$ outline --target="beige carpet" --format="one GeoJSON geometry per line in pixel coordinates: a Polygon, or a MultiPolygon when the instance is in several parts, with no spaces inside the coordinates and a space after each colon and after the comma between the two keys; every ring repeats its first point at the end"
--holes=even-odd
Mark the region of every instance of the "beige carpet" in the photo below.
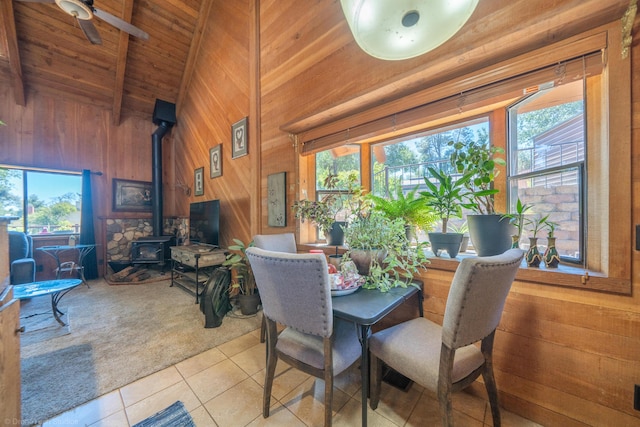
{"type": "Polygon", "coordinates": [[[35,330],[29,331],[31,318],[43,323],[43,314],[27,317],[35,313],[48,312],[51,321],[50,296],[23,301],[21,315],[28,331],[21,338],[22,409],[23,425],[33,425],[171,365],[256,329],[260,326],[261,314],[253,317],[225,317],[220,328],[204,329],[204,316],[194,302],[194,297],[179,288],[170,287],[168,281],[132,285],[110,286],[102,279],[90,282],[90,290],[85,286],[77,287],[61,299],[59,306],[64,313],[63,320],[69,320],[69,328],[52,325],[36,334],[35,330]]]}

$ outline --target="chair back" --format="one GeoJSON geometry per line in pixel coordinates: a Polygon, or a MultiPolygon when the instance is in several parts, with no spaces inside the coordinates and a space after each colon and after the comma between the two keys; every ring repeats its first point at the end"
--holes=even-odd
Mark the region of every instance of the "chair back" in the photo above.
{"type": "Polygon", "coordinates": [[[30,236],[26,236],[28,235],[23,232],[15,231],[8,231],[9,243],[9,259],[10,263],[16,260],[26,258],[33,258],[33,253],[30,236]]]}
{"type": "Polygon", "coordinates": [[[279,252],[296,253],[297,251],[297,247],[294,234],[292,233],[280,233],[282,234],[259,235],[255,235],[253,241],[255,247],[266,250],[279,252]]]}
{"type": "Polygon", "coordinates": [[[493,332],[499,324],[506,299],[524,254],[521,249],[511,249],[497,256],[469,258],[463,259],[455,272],[448,296],[443,323],[442,338],[443,343],[452,349],[463,347],[481,340],[493,332]]]}
{"type": "Polygon", "coordinates": [[[305,333],[323,337],[331,336],[333,329],[332,305],[327,263],[324,254],[294,254],[264,250],[256,247],[250,247],[245,251],[253,271],[262,302],[264,315],[276,322],[305,333]]]}

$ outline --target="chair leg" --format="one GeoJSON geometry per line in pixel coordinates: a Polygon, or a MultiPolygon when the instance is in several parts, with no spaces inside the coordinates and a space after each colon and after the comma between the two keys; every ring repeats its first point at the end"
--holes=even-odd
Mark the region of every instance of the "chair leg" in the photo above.
{"type": "Polygon", "coordinates": [[[497,388],[493,371],[492,358],[492,350],[495,331],[484,339],[481,344],[481,349],[485,359],[485,365],[482,374],[491,408],[493,423],[493,427],[501,427],[501,421],[497,388]]]}
{"type": "Polygon", "coordinates": [[[324,427],[332,427],[332,409],[333,387],[333,368],[332,353],[333,337],[328,338],[324,338],[324,371],[325,391],[324,395],[325,415],[324,427]]]}
{"type": "Polygon", "coordinates": [[[277,361],[277,355],[275,349],[275,343],[277,338],[275,322],[266,319],[265,323],[267,331],[267,358],[265,378],[263,393],[263,417],[265,418],[269,417],[270,405],[270,400],[277,361]]]}
{"type": "Polygon", "coordinates": [[[377,409],[381,392],[381,387],[383,366],[383,362],[378,358],[375,355],[371,354],[370,359],[370,399],[369,404],[371,409],[373,410],[377,409]]]}
{"type": "Polygon", "coordinates": [[[439,369],[438,386],[437,392],[441,416],[442,424],[445,427],[453,427],[454,424],[452,406],[451,391],[452,387],[451,376],[455,354],[455,350],[450,349],[443,344],[442,344],[441,348],[439,369]]]}
{"type": "Polygon", "coordinates": [[[261,326],[260,337],[260,343],[264,343],[266,339],[266,323],[264,315],[264,312],[263,314],[261,326]]]}

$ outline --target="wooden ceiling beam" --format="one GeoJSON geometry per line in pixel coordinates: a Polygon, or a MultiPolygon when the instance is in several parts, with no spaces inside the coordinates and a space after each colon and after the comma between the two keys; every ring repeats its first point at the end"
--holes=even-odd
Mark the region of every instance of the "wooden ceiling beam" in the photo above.
{"type": "Polygon", "coordinates": [[[6,41],[6,50],[10,66],[12,88],[16,104],[22,106],[26,106],[25,94],[21,63],[19,53],[17,35],[13,7],[13,2],[10,0],[0,0],[0,17],[1,21],[0,30],[4,32],[4,38],[6,41]]]}
{"type": "Polygon", "coordinates": [[[199,54],[202,37],[209,18],[212,2],[211,0],[203,0],[201,4],[200,11],[198,15],[198,19],[194,31],[183,73],[176,104],[177,114],[179,116],[184,98],[188,89],[193,73],[196,60],[199,54]]]}
{"type": "MultiPolygon", "coordinates": [[[[128,55],[130,35],[124,31],[120,31],[117,55],[116,58],[116,70],[114,86],[112,113],[112,122],[114,126],[118,126],[120,122],[122,110],[122,103],[124,87],[124,82],[128,55]]],[[[133,11],[133,0],[125,0],[123,7],[123,14],[122,19],[131,23],[133,11]]]]}

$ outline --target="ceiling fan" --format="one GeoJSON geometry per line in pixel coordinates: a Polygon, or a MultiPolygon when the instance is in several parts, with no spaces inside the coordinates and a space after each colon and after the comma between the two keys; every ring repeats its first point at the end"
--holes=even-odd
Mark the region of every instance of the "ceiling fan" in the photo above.
{"type": "Polygon", "coordinates": [[[78,24],[89,41],[93,44],[101,44],[102,41],[98,32],[92,21],[93,17],[95,16],[117,28],[134,36],[148,41],[149,36],[147,33],[125,21],[113,15],[103,11],[93,6],[93,0],[17,0],[23,2],[48,3],[55,3],[60,9],[77,19],[78,24]]]}

